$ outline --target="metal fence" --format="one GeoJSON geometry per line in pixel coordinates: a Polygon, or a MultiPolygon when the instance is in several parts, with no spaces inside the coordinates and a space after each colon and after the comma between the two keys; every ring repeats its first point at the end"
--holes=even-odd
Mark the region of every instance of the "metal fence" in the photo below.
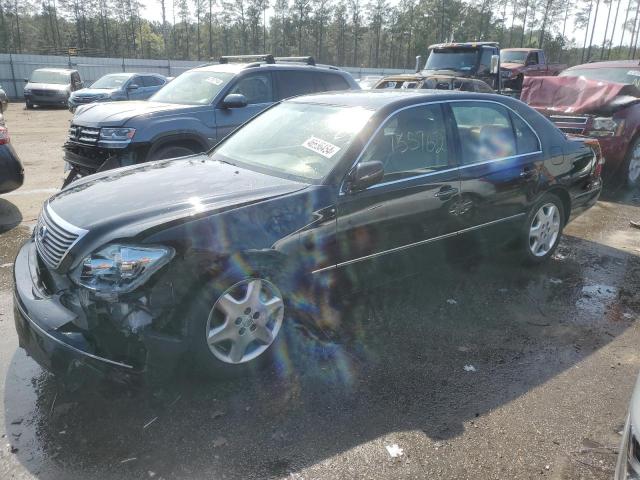
{"type": "MultiPolygon", "coordinates": [[[[0,54],[0,83],[10,98],[18,99],[23,97],[23,89],[25,82],[30,76],[32,71],[38,68],[70,68],[77,69],[86,85],[90,85],[105,74],[119,72],[148,72],[161,74],[174,77],[187,70],[202,64],[202,61],[114,58],[94,57],[17,54],[0,54]]],[[[357,79],[366,76],[383,75],[408,72],[411,70],[342,67],[357,79]]]]}

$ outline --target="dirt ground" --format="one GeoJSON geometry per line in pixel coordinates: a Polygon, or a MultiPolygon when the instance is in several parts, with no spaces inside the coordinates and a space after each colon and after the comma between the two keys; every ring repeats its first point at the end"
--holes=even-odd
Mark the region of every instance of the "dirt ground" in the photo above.
{"type": "Polygon", "coordinates": [[[341,314],[350,334],[333,344],[320,345],[309,339],[290,338],[276,368],[246,378],[216,382],[182,376],[162,387],[134,391],[102,385],[68,391],[18,348],[12,313],[12,264],[19,246],[29,234],[43,201],[60,186],[63,173],[62,150],[70,115],[65,110],[26,110],[12,104],[6,116],[14,145],[26,167],[26,184],[18,191],[0,197],[0,398],[0,478],[31,479],[361,479],[532,479],[611,479],[629,398],[640,366],[640,231],[629,228],[629,219],[640,219],[640,192],[622,190],[606,193],[598,205],[569,225],[555,257],[538,268],[522,268],[507,257],[497,256],[404,280],[352,299],[351,306],[341,314]],[[402,455],[392,459],[386,447],[402,448],[402,455]]]}

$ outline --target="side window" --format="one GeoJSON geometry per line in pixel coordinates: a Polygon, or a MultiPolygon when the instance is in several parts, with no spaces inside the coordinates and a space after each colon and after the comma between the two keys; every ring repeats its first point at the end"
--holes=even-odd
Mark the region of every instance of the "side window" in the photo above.
{"type": "Polygon", "coordinates": [[[273,101],[273,92],[271,78],[268,73],[258,73],[246,76],[240,79],[230,91],[229,94],[241,94],[246,97],[248,104],[255,104],[268,103],[273,101]]]}
{"type": "Polygon", "coordinates": [[[406,109],[398,113],[388,120],[376,134],[363,154],[361,161],[381,161],[384,166],[384,181],[388,181],[412,177],[418,175],[448,168],[450,160],[446,131],[446,123],[440,104],[435,104],[406,109]]]}
{"type": "Polygon", "coordinates": [[[450,105],[454,116],[461,145],[462,155],[462,164],[467,165],[498,159],[515,155],[517,151],[516,142],[513,131],[508,110],[500,105],[486,102],[452,102],[450,105]]]}
{"type": "Polygon", "coordinates": [[[81,82],[79,73],[75,72],[71,74],[71,82],[73,85],[77,85],[81,82]]]}
{"type": "Polygon", "coordinates": [[[493,52],[492,48],[483,48],[481,56],[479,69],[479,73],[485,74],[490,73],[491,59],[493,52]]]}
{"type": "Polygon", "coordinates": [[[333,74],[319,74],[325,91],[333,91],[348,90],[350,87],[348,83],[344,78],[339,75],[333,74]]]}
{"type": "Polygon", "coordinates": [[[315,93],[317,90],[315,75],[313,73],[304,71],[285,70],[277,72],[279,96],[282,99],[305,94],[315,93]]]}
{"type": "Polygon", "coordinates": [[[143,79],[143,83],[145,87],[150,87],[162,85],[164,84],[163,80],[161,78],[153,76],[144,76],[143,79]]]}
{"type": "Polygon", "coordinates": [[[511,113],[511,119],[513,124],[513,128],[516,137],[517,151],[518,154],[526,154],[540,151],[540,146],[537,138],[535,134],[532,130],[518,115],[511,113]]]}
{"type": "Polygon", "coordinates": [[[134,85],[134,84],[141,88],[142,87],[144,86],[142,79],[143,78],[139,76],[135,76],[130,79],[128,86],[134,85]]]}
{"type": "Polygon", "coordinates": [[[539,63],[538,58],[538,53],[536,52],[531,52],[529,55],[528,59],[528,63],[535,65],[536,65],[539,63]]]}
{"type": "Polygon", "coordinates": [[[540,64],[546,64],[545,56],[544,51],[539,51],[538,54],[538,59],[540,64]]]}

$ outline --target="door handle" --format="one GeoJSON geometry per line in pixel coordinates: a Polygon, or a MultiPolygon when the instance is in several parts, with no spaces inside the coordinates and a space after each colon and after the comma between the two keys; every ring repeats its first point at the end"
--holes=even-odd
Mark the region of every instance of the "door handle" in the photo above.
{"type": "Polygon", "coordinates": [[[440,187],[442,188],[435,193],[434,192],[434,197],[435,197],[442,199],[447,199],[456,194],[459,192],[459,189],[448,185],[442,187],[440,187]]]}

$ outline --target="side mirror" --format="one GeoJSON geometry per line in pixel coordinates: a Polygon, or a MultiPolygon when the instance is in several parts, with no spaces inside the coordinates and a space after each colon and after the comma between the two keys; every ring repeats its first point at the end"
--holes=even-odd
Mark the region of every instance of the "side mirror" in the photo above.
{"type": "Polygon", "coordinates": [[[352,174],[352,178],[349,185],[349,191],[352,192],[364,190],[380,181],[384,175],[384,167],[381,161],[370,161],[358,164],[352,174]]]}
{"type": "Polygon", "coordinates": [[[136,84],[130,84],[127,88],[127,90],[136,90],[140,87],[136,84]]]}
{"type": "Polygon", "coordinates": [[[499,65],[500,59],[499,55],[492,55],[491,60],[490,70],[491,74],[497,75],[499,71],[499,65]]]}
{"type": "Polygon", "coordinates": [[[242,94],[228,94],[224,99],[220,105],[224,108],[239,108],[246,107],[248,104],[246,97],[242,94]]]}
{"type": "Polygon", "coordinates": [[[421,57],[420,55],[416,56],[415,71],[416,72],[420,72],[421,68],[420,69],[421,61],[421,57]]]}

